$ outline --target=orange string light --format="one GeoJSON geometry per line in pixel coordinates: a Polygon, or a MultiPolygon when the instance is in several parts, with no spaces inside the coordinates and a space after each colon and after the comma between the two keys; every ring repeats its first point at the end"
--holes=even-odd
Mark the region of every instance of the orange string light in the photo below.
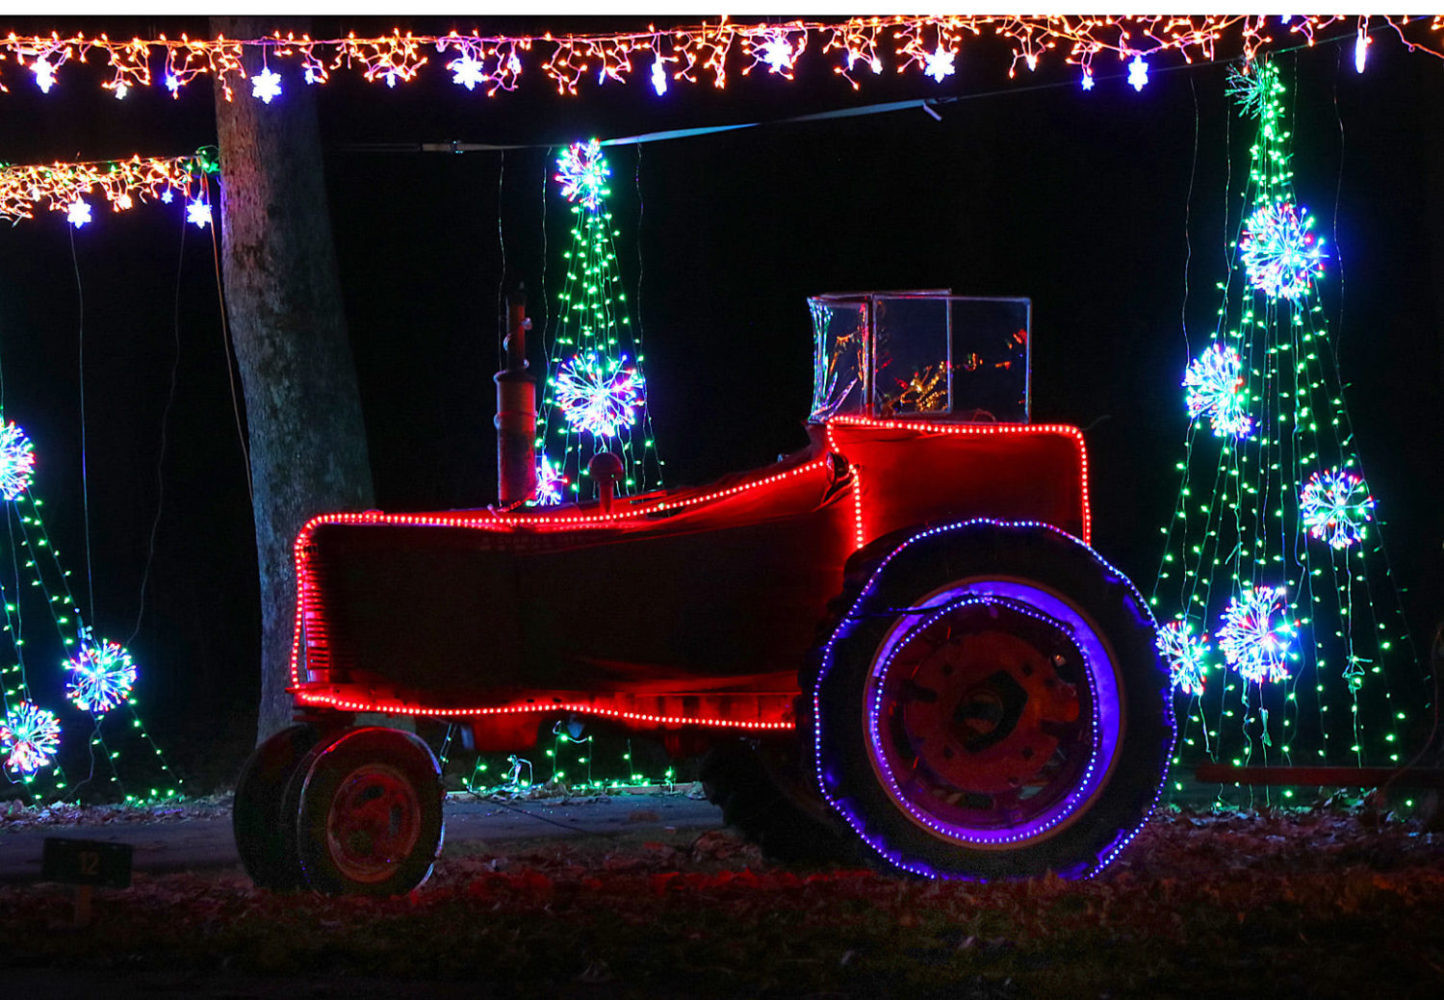
{"type": "Polygon", "coordinates": [[[968,40],[988,37],[1011,48],[1010,78],[1022,67],[1032,71],[1059,57],[1091,78],[1094,57],[1109,54],[1121,62],[1173,55],[1186,63],[1252,58],[1270,48],[1317,44],[1326,29],[1340,24],[1348,34],[1392,31],[1407,48],[1444,58],[1444,16],[1370,15],[1142,15],[1134,16],[953,14],[850,18],[844,21],[792,21],[780,24],[745,24],[728,21],[634,32],[552,35],[458,34],[420,35],[398,30],[380,37],[320,39],[279,33],[252,39],[132,38],[11,34],[0,40],[0,93],[26,79],[49,92],[69,63],[103,56],[112,73],[102,86],[123,98],[130,89],[161,84],[176,93],[202,75],[212,76],[228,100],[247,73],[241,57],[248,51],[263,51],[269,68],[294,63],[307,84],[324,84],[334,70],[347,69],[389,86],[413,81],[430,62],[452,72],[454,82],[489,95],[514,88],[528,69],[540,72],[561,94],[576,95],[584,84],[624,83],[639,76],[663,93],[671,80],[725,87],[731,61],[740,75],[776,75],[790,80],[804,59],[824,60],[856,90],[867,73],[882,73],[888,63],[899,73],[926,73],[941,82],[968,40]],[[164,71],[153,76],[151,67],[158,58],[164,71]]]}
{"type": "Polygon", "coordinates": [[[173,192],[188,197],[203,184],[203,174],[214,169],[214,160],[197,154],[166,158],[144,158],[135,156],[128,160],[21,166],[0,166],[0,220],[14,221],[33,218],[36,206],[63,213],[88,196],[102,195],[113,211],[120,212],[132,208],[136,201],[149,201],[173,192]]]}

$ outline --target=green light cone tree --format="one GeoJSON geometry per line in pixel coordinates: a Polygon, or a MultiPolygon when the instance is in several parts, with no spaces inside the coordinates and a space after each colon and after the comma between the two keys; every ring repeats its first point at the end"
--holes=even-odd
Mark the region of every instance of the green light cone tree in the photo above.
{"type": "Polygon", "coordinates": [[[535,502],[541,505],[593,498],[597,491],[586,470],[592,456],[605,450],[618,455],[624,466],[618,492],[632,495],[661,485],[661,468],[651,428],[639,333],[634,332],[617,264],[612,213],[606,208],[608,167],[596,139],[573,144],[559,156],[557,179],[574,218],[566,260],[566,279],[559,299],[560,311],[547,346],[547,373],[538,420],[537,442],[538,466],[535,502]]]}
{"type": "Polygon", "coordinates": [[[1178,469],[1181,481],[1151,602],[1161,623],[1160,646],[1173,674],[1180,735],[1175,768],[1211,761],[1235,765],[1394,764],[1402,760],[1406,732],[1428,710],[1424,680],[1383,550],[1378,514],[1357,452],[1333,345],[1315,284],[1329,256],[1308,212],[1295,202],[1289,124],[1277,65],[1257,61],[1230,76],[1230,92],[1245,117],[1258,120],[1239,228],[1209,344],[1189,365],[1183,380],[1190,423],[1178,469]]]}

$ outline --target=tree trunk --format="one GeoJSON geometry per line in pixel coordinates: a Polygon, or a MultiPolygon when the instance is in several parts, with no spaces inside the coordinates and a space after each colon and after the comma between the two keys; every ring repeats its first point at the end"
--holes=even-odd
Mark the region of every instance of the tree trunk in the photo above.
{"type": "MultiPolygon", "coordinates": [[[[288,73],[283,94],[269,105],[253,99],[244,84],[229,103],[216,87],[221,174],[221,247],[227,313],[245,399],[262,615],[262,684],[258,734],[261,740],[291,723],[293,705],[287,691],[295,589],[291,541],[308,518],[320,512],[373,506],[365,429],[343,311],[325,189],[314,91],[288,73]]],[[[247,18],[212,18],[211,32],[233,38],[255,37],[270,30],[247,18]]],[[[260,72],[259,59],[247,54],[247,73],[260,72]]]]}

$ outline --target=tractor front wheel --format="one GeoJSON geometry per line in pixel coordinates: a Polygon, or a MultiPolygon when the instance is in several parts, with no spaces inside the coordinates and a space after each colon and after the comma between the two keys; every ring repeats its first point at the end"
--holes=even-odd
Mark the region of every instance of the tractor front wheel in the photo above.
{"type": "Polygon", "coordinates": [[[439,765],[427,745],[413,734],[377,727],[348,730],[332,742],[315,747],[301,764],[288,797],[295,805],[294,819],[300,868],[307,886],[331,894],[398,895],[417,887],[429,877],[443,839],[443,791],[439,765]]]}

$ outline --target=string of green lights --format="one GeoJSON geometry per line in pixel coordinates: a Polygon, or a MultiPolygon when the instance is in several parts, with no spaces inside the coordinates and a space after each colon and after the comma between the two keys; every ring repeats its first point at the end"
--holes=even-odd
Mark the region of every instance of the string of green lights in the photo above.
{"type": "Polygon", "coordinates": [[[1184,378],[1190,422],[1178,471],[1181,479],[1151,600],[1164,625],[1159,642],[1173,674],[1181,732],[1174,767],[1212,761],[1242,766],[1317,763],[1398,763],[1411,728],[1429,708],[1423,668],[1410,640],[1397,586],[1388,567],[1375,500],[1369,493],[1317,284],[1330,255],[1313,231],[1313,218],[1295,201],[1292,136],[1278,63],[1264,60],[1231,75],[1231,92],[1243,116],[1259,119],[1237,232],[1208,348],[1190,364],[1184,378]]]}

